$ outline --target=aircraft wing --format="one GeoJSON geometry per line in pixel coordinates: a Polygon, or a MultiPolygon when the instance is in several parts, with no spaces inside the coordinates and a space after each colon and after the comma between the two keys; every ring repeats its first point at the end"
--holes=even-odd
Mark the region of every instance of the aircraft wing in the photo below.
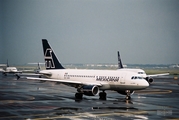
{"type": "Polygon", "coordinates": [[[60,79],[54,79],[42,78],[28,77],[26,78],[28,79],[35,80],[44,81],[57,82],[65,84],[69,84],[72,85],[70,84],[75,85],[92,85],[103,86],[99,83],[93,83],[93,84],[90,82],[86,82],[74,81],[66,79],[58,80],[60,79]]]}
{"type": "MultiPolygon", "coordinates": [[[[27,78],[27,77],[31,78],[32,77],[33,78],[34,76],[34,78],[38,76],[38,77],[42,75],[45,76],[51,76],[51,73],[43,71],[43,72],[38,73],[32,72],[34,73],[28,72],[23,72],[20,74],[20,78],[27,78]]],[[[18,79],[19,79],[19,78],[18,77],[18,79]]]]}
{"type": "Polygon", "coordinates": [[[4,73],[13,73],[11,74],[15,73],[13,74],[22,73],[22,71],[14,71],[16,72],[10,71],[4,71],[4,73]]]}
{"type": "Polygon", "coordinates": [[[22,72],[34,72],[34,70],[22,70],[22,72]]]}
{"type": "Polygon", "coordinates": [[[40,71],[39,74],[43,75],[50,76],[53,74],[49,72],[45,70],[46,71],[40,71]]]}
{"type": "Polygon", "coordinates": [[[163,74],[159,74],[147,75],[149,77],[155,77],[162,76],[169,75],[169,73],[161,73],[163,74]]]}
{"type": "Polygon", "coordinates": [[[38,76],[42,74],[32,73],[23,73],[19,75],[26,76],[38,76]]]}

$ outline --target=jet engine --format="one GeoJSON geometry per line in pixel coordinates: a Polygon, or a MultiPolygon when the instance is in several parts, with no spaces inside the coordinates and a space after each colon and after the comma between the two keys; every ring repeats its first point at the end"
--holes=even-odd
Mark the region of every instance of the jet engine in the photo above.
{"type": "MultiPolygon", "coordinates": [[[[123,95],[127,95],[126,91],[124,90],[120,91],[117,91],[118,93],[123,95]]],[[[134,94],[135,91],[131,91],[130,89],[130,95],[134,94]]]]}
{"type": "Polygon", "coordinates": [[[92,85],[84,85],[86,86],[82,86],[81,91],[82,91],[84,95],[90,96],[94,96],[98,93],[99,89],[98,86],[92,85]]]}
{"type": "Polygon", "coordinates": [[[149,84],[153,83],[154,79],[149,77],[146,77],[146,82],[147,80],[149,84]]]}

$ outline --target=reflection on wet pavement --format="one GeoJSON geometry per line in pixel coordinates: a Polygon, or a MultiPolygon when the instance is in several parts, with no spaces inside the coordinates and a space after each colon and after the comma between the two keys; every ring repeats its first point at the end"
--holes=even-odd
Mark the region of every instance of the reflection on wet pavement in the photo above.
{"type": "Polygon", "coordinates": [[[179,94],[178,83],[171,78],[165,79],[157,79],[150,87],[145,90],[140,91],[136,91],[133,95],[131,100],[125,101],[125,96],[121,95],[116,92],[112,91],[107,91],[107,100],[99,100],[99,96],[94,96],[92,97],[86,96],[81,100],[76,100],[74,97],[76,89],[61,84],[57,84],[49,82],[44,82],[42,83],[37,81],[22,79],[16,80],[10,77],[0,77],[0,120],[7,120],[11,119],[16,120],[22,119],[31,120],[31,119],[36,120],[48,119],[49,120],[61,119],[72,120],[76,119],[99,120],[137,119],[174,119],[179,118],[179,94]]]}

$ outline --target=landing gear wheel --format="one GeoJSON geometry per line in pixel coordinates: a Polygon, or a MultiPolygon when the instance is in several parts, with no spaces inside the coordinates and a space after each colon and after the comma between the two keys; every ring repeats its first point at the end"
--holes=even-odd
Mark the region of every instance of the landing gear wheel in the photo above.
{"type": "Polygon", "coordinates": [[[125,96],[127,97],[124,99],[129,100],[132,98],[130,96],[125,96]]]}
{"type": "Polygon", "coordinates": [[[100,92],[99,95],[99,99],[102,100],[106,100],[106,94],[103,90],[103,92],[100,92]]]}
{"type": "Polygon", "coordinates": [[[129,100],[131,99],[130,95],[130,93],[131,95],[130,90],[126,90],[126,98],[124,99],[129,100]]]}
{"type": "Polygon", "coordinates": [[[16,74],[17,80],[20,79],[20,75],[16,74]]]}
{"type": "Polygon", "coordinates": [[[81,93],[76,93],[75,96],[76,99],[82,99],[83,98],[83,94],[81,93]]]}

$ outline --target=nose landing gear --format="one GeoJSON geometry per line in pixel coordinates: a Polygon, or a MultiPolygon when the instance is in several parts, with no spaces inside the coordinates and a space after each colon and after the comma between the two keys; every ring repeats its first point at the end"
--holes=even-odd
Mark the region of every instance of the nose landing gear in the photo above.
{"type": "Polygon", "coordinates": [[[130,100],[131,98],[130,93],[131,95],[130,90],[126,90],[125,93],[126,91],[126,97],[125,98],[126,100],[130,100]]]}

